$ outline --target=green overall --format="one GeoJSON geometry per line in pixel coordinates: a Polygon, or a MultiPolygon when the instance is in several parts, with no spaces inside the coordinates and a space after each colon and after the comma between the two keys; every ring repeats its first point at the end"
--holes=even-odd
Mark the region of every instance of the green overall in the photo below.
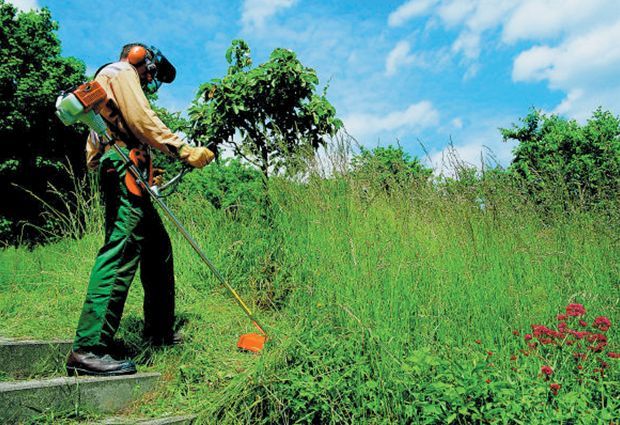
{"type": "Polygon", "coordinates": [[[105,351],[111,342],[118,328],[131,282],[140,264],[140,276],[144,290],[144,302],[145,336],[154,339],[167,339],[172,337],[174,321],[174,282],[172,248],[168,235],[159,216],[146,193],[141,198],[130,193],[124,183],[125,170],[122,158],[111,148],[101,159],[99,169],[100,187],[105,207],[105,241],[97,256],[90,278],[86,298],[79,321],[73,346],[74,350],[96,350],[105,351]]]}

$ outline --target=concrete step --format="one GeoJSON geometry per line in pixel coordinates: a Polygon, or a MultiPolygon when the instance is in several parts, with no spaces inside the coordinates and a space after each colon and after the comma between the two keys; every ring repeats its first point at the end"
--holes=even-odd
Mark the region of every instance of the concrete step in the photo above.
{"type": "Polygon", "coordinates": [[[116,417],[108,418],[100,422],[94,423],[91,425],[134,425],[132,424],[141,425],[192,425],[197,417],[194,415],[186,415],[184,416],[176,416],[161,418],[136,418],[116,417]]]}
{"type": "Polygon", "coordinates": [[[0,382],[0,423],[13,423],[30,419],[34,417],[52,414],[57,417],[65,413],[80,411],[95,411],[105,413],[114,413],[124,408],[147,392],[153,390],[160,375],[159,373],[138,373],[140,374],[111,377],[66,377],[38,380],[10,382],[0,382]]]}
{"type": "Polygon", "coordinates": [[[47,341],[25,340],[23,341],[4,339],[0,341],[0,373],[15,378],[19,378],[47,374],[64,370],[65,362],[73,341],[67,340],[55,340],[47,341]]]}

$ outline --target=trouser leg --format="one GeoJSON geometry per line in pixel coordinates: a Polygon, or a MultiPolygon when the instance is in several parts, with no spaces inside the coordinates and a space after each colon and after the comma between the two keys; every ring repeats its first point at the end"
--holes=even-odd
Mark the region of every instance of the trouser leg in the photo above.
{"type": "Polygon", "coordinates": [[[118,329],[129,287],[138,267],[142,243],[141,224],[144,213],[144,200],[128,194],[119,172],[122,162],[116,155],[106,155],[102,160],[100,171],[100,183],[105,205],[106,223],[106,235],[105,242],[98,254],[92,270],[86,297],[77,328],[73,349],[95,349],[106,350],[118,329]]]}
{"type": "Polygon", "coordinates": [[[175,316],[175,285],[173,267],[173,259],[171,242],[162,222],[154,207],[145,210],[144,225],[144,232],[145,238],[140,262],[141,278],[144,290],[144,309],[145,327],[144,332],[145,336],[159,342],[166,342],[172,339],[175,316]]]}

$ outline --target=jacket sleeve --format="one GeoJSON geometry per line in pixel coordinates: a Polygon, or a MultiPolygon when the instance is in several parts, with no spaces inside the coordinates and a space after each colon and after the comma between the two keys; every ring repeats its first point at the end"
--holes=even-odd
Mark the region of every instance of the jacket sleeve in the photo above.
{"type": "Polygon", "coordinates": [[[175,134],[163,123],[152,109],[140,85],[138,74],[134,69],[125,69],[118,73],[110,83],[110,88],[113,92],[118,107],[129,129],[137,139],[167,154],[178,158],[180,147],[186,143],[175,134]]]}

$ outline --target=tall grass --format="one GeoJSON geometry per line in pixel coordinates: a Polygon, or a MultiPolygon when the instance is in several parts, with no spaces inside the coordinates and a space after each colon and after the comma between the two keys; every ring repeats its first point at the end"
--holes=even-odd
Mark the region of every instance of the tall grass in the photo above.
{"type": "MultiPolygon", "coordinates": [[[[618,325],[620,294],[620,226],[613,212],[567,210],[563,207],[542,209],[518,188],[497,180],[475,186],[456,181],[450,186],[411,181],[385,192],[348,176],[341,167],[325,179],[309,173],[301,182],[273,179],[271,185],[272,213],[268,222],[258,210],[241,210],[232,215],[214,208],[195,194],[181,193],[169,199],[171,207],[224,274],[266,322],[271,339],[260,358],[232,352],[235,334],[250,328],[240,312],[174,229],[169,228],[175,249],[179,312],[189,317],[189,342],[183,349],[157,353],[145,363],[167,375],[156,401],[139,409],[151,413],[175,410],[195,411],[202,422],[303,423],[432,423],[484,421],[542,423],[558,420],[586,421],[599,417],[617,419],[619,364],[611,364],[607,380],[587,388],[561,375],[566,391],[551,400],[547,384],[538,376],[539,360],[523,358],[517,373],[509,359],[523,344],[512,331],[528,332],[530,324],[550,322],[569,301],[584,304],[592,316],[605,315],[618,325]],[[576,400],[561,397],[577,393],[576,400]]],[[[20,250],[3,251],[0,272],[0,335],[60,336],[73,331],[67,316],[77,321],[85,278],[101,232],[91,233],[82,241],[63,241],[28,254],[20,250]],[[62,295],[50,289],[49,282],[64,283],[62,295]],[[39,300],[44,293],[53,303],[41,307],[39,300]],[[35,275],[39,285],[19,286],[35,275]],[[44,326],[33,325],[33,318],[47,317],[44,326]],[[63,251],[63,258],[54,261],[50,257],[63,251]],[[57,302],[67,300],[62,309],[57,302]]],[[[131,294],[127,314],[140,317],[140,290],[131,294]]],[[[617,347],[618,330],[614,325],[607,334],[611,345],[617,347]]],[[[120,336],[136,338],[125,325],[120,336]]]]}
{"type": "MultiPolygon", "coordinates": [[[[261,418],[328,422],[369,420],[401,422],[421,420],[427,401],[408,411],[407,391],[416,385],[403,379],[408,360],[425,347],[442,359],[468,362],[483,350],[475,341],[479,340],[510,369],[509,356],[518,350],[512,330],[529,330],[529,324],[551,320],[569,302],[583,303],[592,311],[618,319],[620,252],[616,234],[609,223],[586,211],[556,216],[541,216],[538,208],[517,192],[496,194],[495,199],[487,197],[484,209],[459,194],[446,195],[426,185],[392,191],[390,195],[361,193],[352,181],[316,181],[302,188],[280,189],[278,228],[286,234],[288,252],[294,253],[287,260],[295,289],[286,309],[296,325],[277,328],[272,364],[258,371],[258,382],[232,389],[231,402],[253,422],[261,418]]],[[[454,412],[441,410],[428,414],[440,423],[454,412]]],[[[227,414],[223,404],[220,414],[227,414]]]]}

